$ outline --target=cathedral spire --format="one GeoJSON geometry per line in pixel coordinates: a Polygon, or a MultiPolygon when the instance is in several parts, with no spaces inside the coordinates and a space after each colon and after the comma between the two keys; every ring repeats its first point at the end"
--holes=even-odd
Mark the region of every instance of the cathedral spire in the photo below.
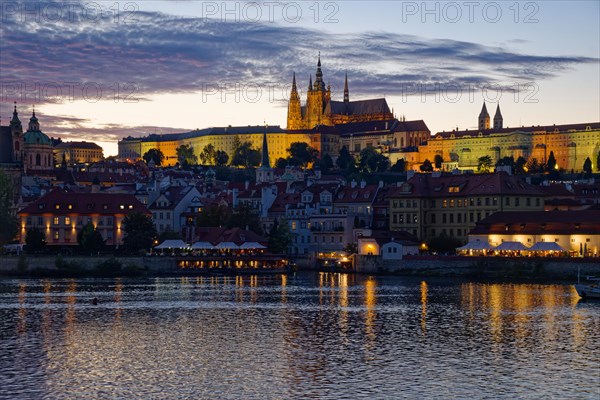
{"type": "Polygon", "coordinates": [[[503,127],[503,118],[500,110],[499,103],[498,103],[496,111],[494,118],[493,125],[494,125],[494,129],[502,129],[503,127]]]}
{"type": "Polygon", "coordinates": [[[263,136],[262,154],[262,158],[261,167],[268,168],[270,168],[269,156],[268,147],[267,137],[266,133],[267,129],[267,125],[265,125],[265,130],[263,136]]]}
{"type": "Polygon", "coordinates": [[[490,117],[487,110],[486,105],[484,100],[483,106],[478,119],[478,126],[480,131],[490,129],[490,117]]]}
{"type": "Polygon", "coordinates": [[[320,51],[319,53],[317,67],[315,84],[314,85],[316,90],[320,90],[324,91],[325,89],[325,84],[323,80],[323,74],[321,68],[320,51]]]}
{"type": "Polygon", "coordinates": [[[344,94],[344,102],[349,102],[349,97],[348,80],[347,73],[346,71],[345,77],[344,94]]]}
{"type": "Polygon", "coordinates": [[[312,75],[310,75],[309,78],[309,84],[308,88],[310,92],[312,89],[313,84],[312,79],[312,75]]]}
{"type": "Polygon", "coordinates": [[[16,100],[14,103],[14,107],[13,116],[10,122],[12,126],[13,125],[20,125],[21,123],[21,122],[18,117],[17,104],[16,100]]]}
{"type": "Polygon", "coordinates": [[[28,130],[33,132],[34,131],[39,131],[40,129],[38,120],[35,114],[35,107],[33,104],[33,109],[32,116],[30,119],[28,130]]]}

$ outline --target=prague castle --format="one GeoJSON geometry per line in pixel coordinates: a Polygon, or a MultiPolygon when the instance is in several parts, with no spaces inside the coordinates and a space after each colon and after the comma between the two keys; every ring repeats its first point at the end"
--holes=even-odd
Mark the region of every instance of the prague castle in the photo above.
{"type": "Polygon", "coordinates": [[[327,154],[335,161],[341,148],[345,146],[356,158],[365,147],[376,148],[390,158],[392,164],[403,158],[408,168],[418,170],[425,160],[433,162],[436,156],[442,156],[444,170],[476,170],[481,156],[490,156],[493,164],[505,157],[523,158],[528,161],[534,158],[541,164],[546,164],[552,151],[559,169],[581,171],[586,158],[590,158],[595,165],[600,146],[600,122],[563,125],[554,125],[507,128],[498,103],[493,119],[489,114],[485,102],[477,119],[477,129],[445,131],[432,135],[424,121],[420,120],[409,121],[395,118],[384,98],[350,101],[348,78],[346,74],[342,101],[331,100],[331,86],[325,84],[319,55],[314,82],[311,74],[304,106],[301,102],[294,72],[287,114],[287,128],[255,126],[227,127],[210,128],[177,134],[151,135],[141,138],[127,138],[119,142],[119,156],[124,159],[140,159],[149,149],[158,148],[165,156],[164,166],[177,164],[176,148],[184,144],[192,147],[198,156],[208,143],[232,156],[235,141],[250,142],[255,149],[261,149],[265,139],[268,144],[268,159],[273,166],[277,159],[289,156],[287,150],[293,142],[305,142],[320,152],[321,156],[327,154]]]}
{"type": "Polygon", "coordinates": [[[355,122],[361,122],[383,120],[390,120],[394,118],[385,99],[383,98],[355,101],[350,101],[347,73],[345,79],[343,102],[331,100],[331,86],[325,84],[321,67],[321,61],[319,56],[314,84],[310,76],[305,106],[301,106],[300,97],[297,89],[295,72],[293,76],[292,87],[288,106],[287,129],[291,130],[310,129],[320,125],[330,126],[355,122]]]}

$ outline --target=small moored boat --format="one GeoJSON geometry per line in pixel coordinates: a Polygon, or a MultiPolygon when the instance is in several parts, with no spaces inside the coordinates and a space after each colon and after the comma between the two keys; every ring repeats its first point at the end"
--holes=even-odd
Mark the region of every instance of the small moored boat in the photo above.
{"type": "Polygon", "coordinates": [[[588,277],[587,279],[589,283],[585,284],[579,282],[574,286],[579,296],[584,299],[600,299],[600,278],[588,277]]]}

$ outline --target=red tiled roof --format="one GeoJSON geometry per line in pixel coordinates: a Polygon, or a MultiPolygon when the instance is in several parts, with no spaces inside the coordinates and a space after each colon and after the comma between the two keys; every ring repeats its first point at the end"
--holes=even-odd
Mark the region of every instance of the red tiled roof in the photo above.
{"type": "Polygon", "coordinates": [[[78,214],[88,215],[89,214],[111,215],[118,214],[128,214],[134,212],[141,212],[149,215],[147,208],[132,195],[128,194],[88,193],[81,193],[59,189],[55,189],[24,208],[18,214],[28,214],[32,215],[43,214],[63,215],[78,214]]]}
{"type": "Polygon", "coordinates": [[[333,198],[333,202],[338,204],[343,203],[372,203],[374,200],[378,190],[378,185],[366,185],[363,189],[359,186],[354,188],[347,186],[340,188],[333,198]]]}
{"type": "Polygon", "coordinates": [[[396,188],[389,197],[457,197],[491,195],[520,195],[543,196],[546,194],[536,186],[529,184],[514,176],[509,175],[504,172],[489,174],[451,175],[435,176],[432,174],[417,174],[401,186],[396,188]],[[456,191],[449,191],[451,187],[456,188],[456,191]]]}
{"type": "Polygon", "coordinates": [[[470,234],[543,234],[600,234],[600,210],[588,210],[578,211],[546,211],[524,212],[497,212],[477,223],[470,234]]]}

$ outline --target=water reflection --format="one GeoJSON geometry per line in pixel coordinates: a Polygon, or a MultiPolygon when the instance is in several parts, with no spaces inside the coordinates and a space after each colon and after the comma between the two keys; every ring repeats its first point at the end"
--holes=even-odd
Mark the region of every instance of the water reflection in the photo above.
{"type": "Polygon", "coordinates": [[[205,277],[141,280],[42,280],[0,281],[0,379],[1,397],[16,398],[227,398],[261,399],[270,398],[475,398],[498,394],[508,398],[531,397],[594,398],[600,385],[597,372],[600,331],[600,304],[579,304],[571,287],[561,285],[481,283],[323,273],[273,276],[205,277]],[[95,296],[101,301],[95,306],[89,303],[95,296]]]}

